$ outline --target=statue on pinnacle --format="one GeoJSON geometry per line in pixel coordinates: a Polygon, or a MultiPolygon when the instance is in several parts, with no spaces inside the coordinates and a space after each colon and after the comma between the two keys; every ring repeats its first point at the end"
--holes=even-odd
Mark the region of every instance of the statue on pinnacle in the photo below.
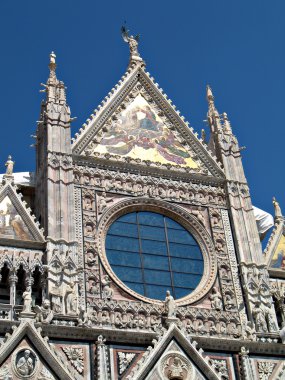
{"type": "Polygon", "coordinates": [[[130,60],[133,61],[142,61],[142,59],[138,51],[138,42],[140,37],[138,33],[136,36],[134,36],[129,34],[129,30],[126,27],[126,25],[123,25],[121,28],[122,37],[125,42],[129,44],[130,54],[130,60]]]}

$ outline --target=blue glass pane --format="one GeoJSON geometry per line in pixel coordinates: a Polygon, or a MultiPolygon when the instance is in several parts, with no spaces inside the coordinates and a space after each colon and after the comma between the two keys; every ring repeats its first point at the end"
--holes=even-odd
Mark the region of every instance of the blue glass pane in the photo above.
{"type": "Polygon", "coordinates": [[[144,288],[143,284],[133,283],[126,281],[125,280],[125,285],[127,286],[134,291],[140,294],[144,294],[144,288]]]}
{"type": "Polygon", "coordinates": [[[188,231],[184,230],[180,230],[172,229],[168,228],[168,238],[169,242],[173,242],[185,244],[190,244],[195,245],[197,244],[195,240],[190,234],[188,231]]]}
{"type": "Polygon", "coordinates": [[[112,268],[115,274],[123,281],[129,281],[134,282],[141,283],[143,282],[142,273],[141,269],[131,268],[117,267],[119,266],[112,265],[112,268]]]}
{"type": "Polygon", "coordinates": [[[177,287],[182,287],[189,288],[193,289],[196,288],[199,283],[201,279],[201,275],[188,274],[180,273],[173,273],[174,286],[177,287]]]}
{"type": "Polygon", "coordinates": [[[136,212],[132,212],[134,213],[129,213],[122,216],[118,219],[117,220],[117,221],[121,221],[131,223],[135,223],[135,224],[137,223],[136,218],[136,212]]]}
{"type": "Polygon", "coordinates": [[[152,285],[147,285],[146,283],[145,287],[146,289],[146,293],[145,295],[150,298],[155,299],[164,300],[166,296],[166,290],[170,290],[171,289],[164,286],[152,285]]]}
{"type": "Polygon", "coordinates": [[[163,215],[151,212],[139,212],[138,215],[139,224],[141,225],[158,226],[163,227],[164,225],[164,219],[163,215]]]}
{"type": "Polygon", "coordinates": [[[133,252],[127,252],[111,250],[107,250],[107,257],[110,264],[113,265],[129,266],[134,267],[140,267],[141,263],[141,260],[140,255],[137,251],[137,253],[133,252]]]}
{"type": "Polygon", "coordinates": [[[184,227],[179,224],[171,219],[170,219],[166,217],[165,220],[166,218],[166,224],[168,228],[176,229],[180,230],[184,230],[184,227]]]}
{"type": "Polygon", "coordinates": [[[166,242],[160,242],[152,240],[141,240],[141,248],[143,253],[155,254],[162,255],[167,255],[167,246],[166,242]]]}
{"type": "Polygon", "coordinates": [[[162,271],[150,270],[146,269],[145,268],[144,273],[145,282],[149,284],[163,285],[170,286],[171,284],[171,279],[170,272],[162,271]]]}
{"type": "Polygon", "coordinates": [[[199,247],[197,246],[192,246],[183,244],[169,243],[170,256],[175,257],[187,258],[192,259],[198,259],[203,260],[203,257],[199,247]]]}
{"type": "Polygon", "coordinates": [[[176,272],[188,273],[201,274],[203,273],[204,265],[203,261],[197,260],[193,260],[177,258],[172,258],[171,261],[171,269],[176,272]]]}
{"type": "Polygon", "coordinates": [[[181,298],[186,296],[190,294],[194,289],[182,288],[175,287],[175,298],[181,298]]]}
{"type": "Polygon", "coordinates": [[[144,268],[149,269],[154,269],[169,270],[169,262],[168,257],[163,256],[151,255],[145,255],[147,254],[143,255],[143,262],[144,268]]]}
{"type": "Polygon", "coordinates": [[[204,266],[203,257],[200,249],[196,241],[193,237],[183,226],[169,218],[161,214],[145,211],[141,212],[135,212],[121,216],[111,226],[108,231],[106,239],[106,254],[110,264],[115,274],[130,288],[136,292],[150,298],[164,300],[166,295],[168,289],[175,298],[181,298],[192,292],[196,288],[200,281],[203,274],[204,266]]]}
{"type": "Polygon", "coordinates": [[[160,241],[165,241],[165,231],[164,227],[156,227],[150,226],[140,225],[139,230],[141,239],[154,239],[160,241]]]}
{"type": "Polygon", "coordinates": [[[118,221],[115,223],[109,228],[108,235],[128,236],[129,237],[138,237],[138,230],[137,225],[133,224],[118,222],[118,221]]]}
{"type": "Polygon", "coordinates": [[[106,239],[106,249],[113,249],[127,251],[135,252],[139,252],[139,243],[138,239],[134,238],[120,237],[121,236],[108,235],[106,239]]]}

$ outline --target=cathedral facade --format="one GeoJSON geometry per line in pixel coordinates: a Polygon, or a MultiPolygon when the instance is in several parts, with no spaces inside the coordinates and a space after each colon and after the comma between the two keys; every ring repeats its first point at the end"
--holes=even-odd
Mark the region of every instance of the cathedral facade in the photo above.
{"type": "Polygon", "coordinates": [[[45,94],[35,135],[36,173],[15,173],[12,156],[6,161],[6,172],[0,179],[0,380],[24,379],[55,380],[188,380],[201,379],[256,380],[285,379],[285,279],[285,221],[278,203],[274,198],[274,226],[264,253],[260,244],[264,231],[259,231],[241,159],[241,149],[225,112],[221,116],[215,106],[212,90],[207,86],[209,139],[199,138],[148,72],[138,50],[138,38],[131,36],[123,29],[123,37],[130,49],[130,60],[125,74],[72,139],[70,128],[73,120],[67,103],[64,83],[56,77],[56,54],[50,54],[49,77],[43,88],[45,94]]]}

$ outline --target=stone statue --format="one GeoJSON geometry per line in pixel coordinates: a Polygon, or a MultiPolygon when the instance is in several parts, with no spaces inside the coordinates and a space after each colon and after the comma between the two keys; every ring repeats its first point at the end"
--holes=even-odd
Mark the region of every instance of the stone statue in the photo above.
{"type": "Polygon", "coordinates": [[[121,29],[122,37],[125,42],[129,44],[130,52],[132,59],[133,57],[140,58],[139,52],[138,51],[138,47],[139,35],[136,35],[135,37],[131,35],[129,35],[129,30],[127,30],[126,26],[122,26],[121,29]]]}
{"type": "Polygon", "coordinates": [[[163,366],[163,372],[166,379],[173,380],[186,380],[187,377],[188,379],[189,373],[189,369],[187,365],[180,357],[176,356],[170,356],[166,362],[163,366]]]}
{"type": "Polygon", "coordinates": [[[282,343],[283,344],[285,344],[285,322],[283,322],[282,325],[282,327],[280,331],[279,332],[282,343]]]}
{"type": "Polygon", "coordinates": [[[75,283],[71,281],[70,285],[67,286],[65,290],[65,310],[66,314],[70,315],[74,315],[77,314],[77,300],[75,283]]]}
{"type": "Polygon", "coordinates": [[[50,302],[48,299],[44,299],[41,307],[36,305],[34,308],[34,309],[36,313],[36,322],[40,322],[46,324],[50,323],[52,321],[54,314],[50,306],[50,302]]]}
{"type": "Polygon", "coordinates": [[[8,157],[8,159],[5,164],[6,168],[6,175],[10,175],[9,176],[13,175],[13,170],[15,162],[12,161],[12,158],[10,154],[8,157]]]}
{"type": "Polygon", "coordinates": [[[32,295],[31,286],[27,286],[26,290],[25,291],[22,296],[24,301],[23,312],[26,313],[32,313],[31,306],[32,308],[32,295]]]}
{"type": "Polygon", "coordinates": [[[258,332],[266,332],[268,331],[267,326],[264,310],[261,308],[261,304],[260,301],[257,301],[252,311],[252,313],[255,323],[257,333],[258,332]]]}
{"type": "Polygon", "coordinates": [[[25,349],[23,356],[22,356],[17,360],[16,365],[17,370],[20,375],[24,376],[28,376],[32,374],[34,370],[34,362],[31,356],[31,351],[27,349],[26,351],[25,349]]]}
{"type": "Polygon", "coordinates": [[[282,217],[282,212],[280,206],[275,197],[273,197],[273,204],[275,212],[275,217],[278,218],[278,217],[282,217]]]}
{"type": "Polygon", "coordinates": [[[106,209],[109,202],[112,202],[112,199],[107,199],[106,194],[106,193],[107,192],[103,191],[99,199],[98,206],[98,214],[102,214],[105,209],[106,209]]]}
{"type": "Polygon", "coordinates": [[[210,296],[211,303],[211,307],[216,310],[221,310],[223,309],[222,298],[220,292],[216,289],[218,288],[214,287],[210,296]]]}
{"type": "Polygon", "coordinates": [[[111,299],[113,296],[113,290],[110,285],[111,283],[111,282],[108,275],[105,275],[102,280],[102,284],[103,288],[102,293],[102,297],[107,299],[111,299]]]}
{"type": "Polygon", "coordinates": [[[256,338],[254,326],[252,322],[247,322],[247,324],[245,328],[244,335],[243,334],[244,339],[255,340],[256,338]]]}
{"type": "Polygon", "coordinates": [[[175,301],[171,294],[169,290],[166,291],[166,296],[164,304],[166,313],[168,318],[176,318],[176,306],[175,301]]]}
{"type": "Polygon", "coordinates": [[[79,309],[78,326],[81,327],[86,327],[90,325],[89,317],[88,312],[83,308],[85,307],[80,306],[79,309]]]}

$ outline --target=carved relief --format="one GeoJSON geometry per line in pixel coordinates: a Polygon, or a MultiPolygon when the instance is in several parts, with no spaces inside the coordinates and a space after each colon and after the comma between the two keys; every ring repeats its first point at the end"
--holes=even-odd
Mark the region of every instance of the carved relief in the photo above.
{"type": "Polygon", "coordinates": [[[193,373],[193,369],[191,363],[183,356],[178,353],[169,353],[161,360],[160,369],[163,377],[161,378],[168,380],[186,380],[190,379],[193,373]]]}
{"type": "Polygon", "coordinates": [[[71,364],[77,371],[79,374],[83,374],[84,370],[84,357],[83,350],[82,348],[68,347],[62,347],[63,352],[64,352],[71,364]]]}
{"type": "Polygon", "coordinates": [[[21,378],[29,378],[33,376],[38,368],[39,360],[37,356],[30,348],[25,348],[27,349],[21,349],[17,351],[17,352],[13,354],[12,363],[13,369],[16,375],[21,378]]]}
{"type": "Polygon", "coordinates": [[[119,373],[120,375],[124,373],[131,363],[136,355],[135,353],[127,352],[118,352],[119,368],[119,373]]]}

